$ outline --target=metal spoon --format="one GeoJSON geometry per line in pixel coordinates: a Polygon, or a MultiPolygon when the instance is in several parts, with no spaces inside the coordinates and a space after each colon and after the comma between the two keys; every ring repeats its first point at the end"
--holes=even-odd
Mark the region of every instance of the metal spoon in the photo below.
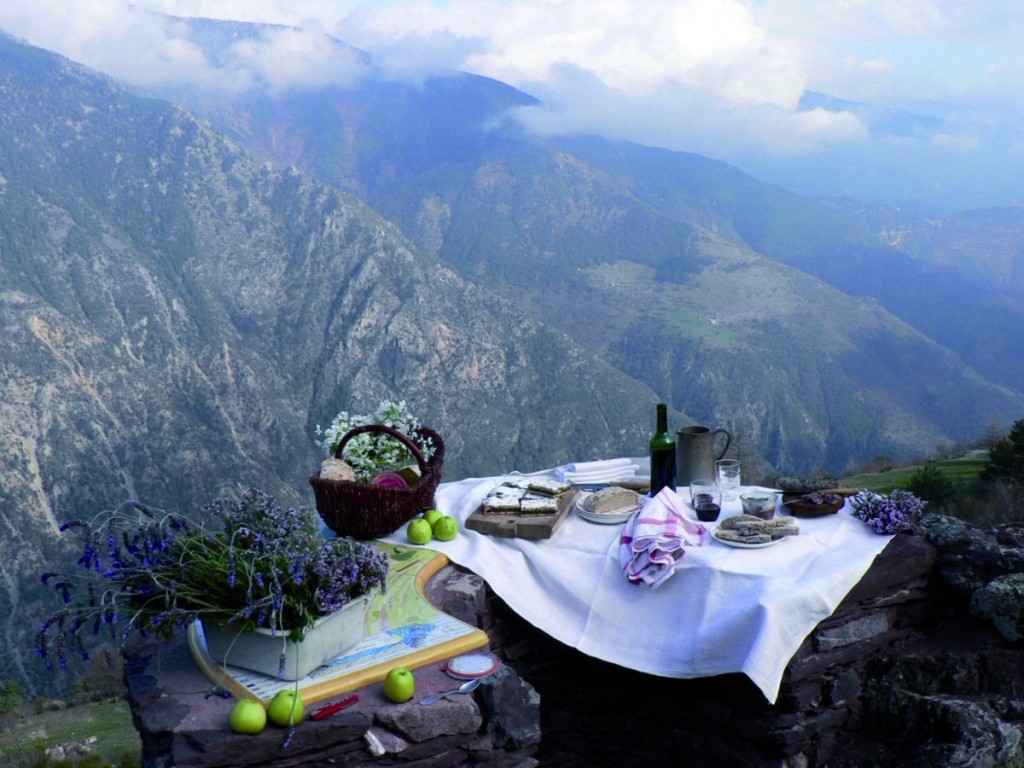
{"type": "Polygon", "coordinates": [[[454,694],[464,694],[473,691],[481,683],[479,678],[467,681],[457,688],[426,697],[421,700],[419,704],[427,705],[431,704],[447,696],[454,694]]]}

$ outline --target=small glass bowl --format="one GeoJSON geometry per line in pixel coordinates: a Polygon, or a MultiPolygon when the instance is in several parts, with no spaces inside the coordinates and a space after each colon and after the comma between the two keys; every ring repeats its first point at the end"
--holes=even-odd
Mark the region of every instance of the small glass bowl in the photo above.
{"type": "Polygon", "coordinates": [[[742,507],[744,513],[750,515],[766,520],[774,518],[777,498],[775,494],[756,491],[749,491],[740,494],[740,499],[742,507]]]}

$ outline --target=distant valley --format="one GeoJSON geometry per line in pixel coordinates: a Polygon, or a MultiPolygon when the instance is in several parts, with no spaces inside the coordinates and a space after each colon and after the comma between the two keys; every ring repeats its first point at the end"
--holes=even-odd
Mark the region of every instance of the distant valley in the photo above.
{"type": "MultiPolygon", "coordinates": [[[[944,249],[927,247],[946,228],[928,212],[859,207],[853,202],[809,200],[759,182],[735,167],[704,157],[587,136],[541,138],[524,133],[514,116],[537,102],[533,97],[487,78],[457,74],[411,84],[369,77],[356,85],[270,96],[251,93],[233,100],[194,90],[184,102],[263,158],[296,166],[314,177],[354,192],[399,225],[420,249],[453,265],[465,278],[514,297],[534,315],[650,387],[688,419],[722,425],[749,436],[755,461],[766,471],[835,470],[875,455],[911,456],[940,442],[970,440],[1020,410],[1024,360],[1016,351],[1024,319],[1024,298],[1012,282],[1024,259],[1023,250],[1004,243],[997,266],[984,255],[1003,229],[979,227],[944,249]]],[[[191,34],[215,57],[226,58],[232,40],[268,33],[265,27],[195,22],[191,34]]]]}
{"type": "MultiPolygon", "coordinates": [[[[644,453],[657,401],[669,402],[674,425],[701,421],[735,431],[748,465],[765,475],[837,470],[879,454],[908,458],[944,442],[972,440],[993,424],[1005,426],[1024,414],[1024,371],[1016,345],[1024,325],[1019,212],[961,215],[944,224],[796,197],[716,160],[589,137],[541,138],[525,135],[513,116],[534,99],[495,81],[459,74],[414,85],[371,78],[352,87],[238,97],[202,91],[141,95],[55,55],[0,36],[0,521],[7,532],[0,561],[0,609],[14,617],[3,630],[8,647],[23,649],[6,673],[36,691],[45,683],[30,654],[36,619],[50,602],[35,577],[64,550],[55,526],[136,496],[156,505],[191,510],[215,495],[255,483],[290,503],[313,504],[307,479],[320,461],[313,430],[341,409],[369,410],[384,398],[402,399],[447,441],[446,478],[541,468],[575,460],[644,453]]],[[[226,27],[195,23],[210,51],[225,43],[226,27]]],[[[260,34],[260,28],[232,24],[230,34],[260,34]]]]}

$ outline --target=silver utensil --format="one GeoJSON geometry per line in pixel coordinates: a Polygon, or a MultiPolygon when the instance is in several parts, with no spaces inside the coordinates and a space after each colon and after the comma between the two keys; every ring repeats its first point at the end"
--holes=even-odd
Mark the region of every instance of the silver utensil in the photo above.
{"type": "Polygon", "coordinates": [[[480,683],[480,678],[467,681],[457,688],[423,698],[419,703],[423,705],[429,705],[443,698],[453,694],[464,694],[473,691],[480,683]]]}

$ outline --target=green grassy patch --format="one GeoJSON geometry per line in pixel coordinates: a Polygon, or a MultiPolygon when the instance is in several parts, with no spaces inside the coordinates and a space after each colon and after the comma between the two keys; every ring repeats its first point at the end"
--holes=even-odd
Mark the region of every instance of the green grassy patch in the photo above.
{"type": "MultiPolygon", "coordinates": [[[[924,466],[920,464],[896,467],[883,472],[867,473],[842,477],[841,485],[845,487],[863,488],[877,493],[886,494],[897,488],[906,488],[912,477],[924,466]]],[[[977,482],[979,476],[987,461],[987,455],[971,453],[965,456],[947,460],[929,462],[934,466],[959,489],[967,489],[977,482]]]]}
{"type": "Polygon", "coordinates": [[[607,302],[616,304],[620,315],[663,319],[668,327],[678,332],[680,336],[690,339],[700,339],[722,348],[732,348],[739,342],[735,330],[723,324],[719,325],[713,321],[714,311],[693,299],[698,294],[692,288],[676,286],[656,280],[654,270],[647,265],[621,260],[612,263],[602,264],[585,270],[592,286],[605,294],[607,302]]]}
{"type": "Polygon", "coordinates": [[[141,765],[141,743],[139,734],[133,725],[128,704],[122,701],[84,704],[30,716],[7,719],[0,731],[0,764],[7,768],[27,768],[38,764],[45,765],[42,749],[64,744],[81,743],[93,736],[97,739],[89,747],[101,761],[90,760],[89,765],[141,765]]]}
{"type": "Polygon", "coordinates": [[[685,336],[693,338],[710,335],[714,328],[703,313],[688,306],[676,305],[675,307],[667,306],[663,309],[665,318],[671,326],[679,331],[685,336]]]}

